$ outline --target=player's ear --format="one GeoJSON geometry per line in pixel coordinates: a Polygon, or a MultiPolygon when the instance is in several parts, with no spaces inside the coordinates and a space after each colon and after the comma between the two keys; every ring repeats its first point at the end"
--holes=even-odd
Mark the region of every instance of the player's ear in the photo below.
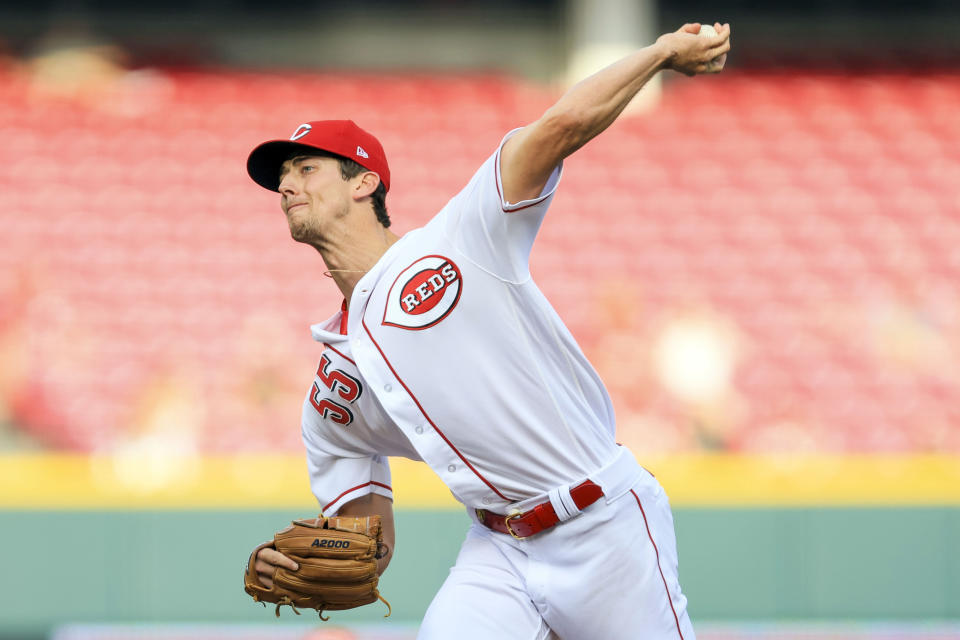
{"type": "Polygon", "coordinates": [[[368,171],[359,175],[360,180],[355,185],[353,193],[353,199],[358,200],[372,195],[380,183],[380,178],[376,173],[368,171]]]}

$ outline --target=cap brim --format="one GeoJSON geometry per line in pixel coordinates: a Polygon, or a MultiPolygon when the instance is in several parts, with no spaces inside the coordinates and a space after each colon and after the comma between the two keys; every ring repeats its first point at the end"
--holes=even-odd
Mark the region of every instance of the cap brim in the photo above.
{"type": "Polygon", "coordinates": [[[280,180],[280,170],[284,162],[295,152],[301,151],[306,155],[316,155],[328,153],[314,147],[287,140],[274,140],[262,144],[256,147],[250,154],[247,161],[247,172],[258,185],[278,193],[280,180]]]}

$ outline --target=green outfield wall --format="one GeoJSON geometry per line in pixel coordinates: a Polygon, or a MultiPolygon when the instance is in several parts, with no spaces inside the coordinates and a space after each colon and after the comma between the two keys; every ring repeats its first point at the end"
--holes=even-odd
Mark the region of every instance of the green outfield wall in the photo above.
{"type": "MultiPolygon", "coordinates": [[[[801,620],[846,619],[927,620],[960,619],[960,507],[674,508],[683,583],[694,621],[788,619],[801,620]]],[[[253,603],[243,591],[241,577],[249,550],[285,520],[303,516],[302,510],[0,510],[0,539],[5,577],[0,583],[0,637],[40,636],[56,625],[71,622],[266,622],[274,619],[274,612],[253,603]]],[[[401,509],[396,513],[398,536],[395,560],[382,581],[382,592],[393,605],[393,618],[399,623],[417,623],[453,561],[469,521],[463,512],[447,509],[401,509]]],[[[334,620],[343,623],[379,620],[386,608],[377,603],[353,612],[333,612],[334,620]]],[[[305,621],[285,608],[280,623],[305,621]]]]}
{"type": "MultiPolygon", "coordinates": [[[[241,578],[250,550],[288,520],[317,513],[316,500],[310,495],[303,455],[237,454],[229,456],[185,457],[40,453],[0,455],[0,638],[40,637],[64,623],[275,623],[274,613],[252,602],[243,591],[241,578]]],[[[760,620],[888,620],[910,622],[960,619],[960,455],[754,455],[691,453],[642,460],[670,494],[674,509],[683,584],[694,622],[760,620]]],[[[427,466],[407,460],[391,459],[398,534],[396,556],[381,585],[398,625],[416,625],[453,562],[470,520],[427,466]]],[[[332,612],[335,623],[375,622],[386,610],[380,603],[351,612],[332,612]]],[[[287,608],[278,624],[311,620],[312,613],[296,616],[287,608]]]]}

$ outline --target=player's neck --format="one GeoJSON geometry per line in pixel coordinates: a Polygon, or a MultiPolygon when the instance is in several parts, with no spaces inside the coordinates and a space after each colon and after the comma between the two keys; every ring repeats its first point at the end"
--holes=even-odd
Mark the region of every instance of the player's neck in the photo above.
{"type": "Polygon", "coordinates": [[[362,233],[351,233],[317,248],[321,255],[326,266],[325,273],[333,279],[349,305],[354,289],[360,280],[379,260],[391,245],[399,239],[397,235],[378,223],[376,228],[366,230],[362,233]]]}

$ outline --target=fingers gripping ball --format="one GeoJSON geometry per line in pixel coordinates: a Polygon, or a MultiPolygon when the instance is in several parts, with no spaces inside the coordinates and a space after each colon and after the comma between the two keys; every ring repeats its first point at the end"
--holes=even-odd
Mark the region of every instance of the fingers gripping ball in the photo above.
{"type": "MultiPolygon", "coordinates": [[[[700,26],[699,36],[703,37],[712,38],[716,37],[718,33],[714,26],[705,23],[700,26]]],[[[724,53],[710,61],[708,64],[708,70],[717,70],[722,68],[726,60],[727,54],[724,53]]]]}
{"type": "Polygon", "coordinates": [[[320,517],[293,521],[290,526],[275,534],[274,540],[260,545],[251,555],[244,577],[245,590],[255,601],[276,604],[276,615],[280,616],[280,606],[289,605],[299,615],[297,608],[314,608],[324,620],[323,611],[350,609],[381,600],[391,608],[378,592],[377,560],[383,547],[380,516],[356,517],[320,517]],[[296,571],[280,567],[274,571],[272,587],[268,588],[259,581],[255,567],[257,555],[264,547],[271,547],[295,561],[299,566],[296,571]]]}

